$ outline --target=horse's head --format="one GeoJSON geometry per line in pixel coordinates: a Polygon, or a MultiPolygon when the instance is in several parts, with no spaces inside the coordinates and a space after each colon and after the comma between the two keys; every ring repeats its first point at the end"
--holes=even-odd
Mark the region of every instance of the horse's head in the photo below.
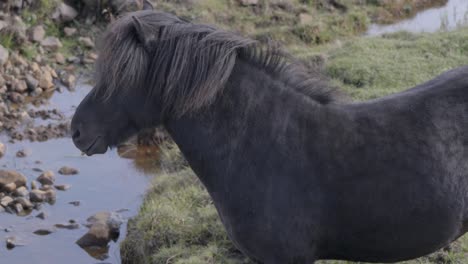
{"type": "Polygon", "coordinates": [[[80,104],[77,109],[71,123],[72,135],[74,143],[80,150],[89,155],[105,153],[109,147],[115,146],[144,128],[156,126],[160,124],[161,109],[157,97],[149,97],[150,90],[145,78],[150,66],[150,62],[147,45],[142,38],[145,36],[137,18],[128,16],[113,24],[107,31],[101,43],[100,54],[96,64],[96,85],[80,104]]]}

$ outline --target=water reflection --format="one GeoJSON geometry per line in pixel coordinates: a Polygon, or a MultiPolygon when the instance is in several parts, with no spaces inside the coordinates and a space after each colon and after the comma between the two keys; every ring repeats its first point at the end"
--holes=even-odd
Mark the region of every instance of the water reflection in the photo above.
{"type": "Polygon", "coordinates": [[[401,31],[406,31],[415,33],[424,32],[435,32],[441,30],[453,30],[462,26],[468,25],[468,0],[449,0],[445,6],[441,7],[428,9],[418,13],[412,18],[389,25],[384,25],[372,24],[366,34],[367,35],[372,36],[381,35],[385,33],[389,33],[401,31]]]}

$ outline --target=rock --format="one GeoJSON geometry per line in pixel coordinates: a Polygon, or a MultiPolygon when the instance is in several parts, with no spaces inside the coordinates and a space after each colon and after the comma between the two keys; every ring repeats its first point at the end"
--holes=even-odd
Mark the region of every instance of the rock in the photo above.
{"type": "Polygon", "coordinates": [[[39,190],[44,191],[46,191],[53,190],[53,186],[51,185],[44,185],[40,188],[39,189],[39,190]]]}
{"type": "Polygon", "coordinates": [[[27,180],[25,176],[17,172],[8,170],[0,170],[0,191],[2,191],[5,186],[6,185],[10,183],[15,183],[15,184],[17,188],[23,186],[25,186],[27,180]]]}
{"type": "Polygon", "coordinates": [[[18,204],[21,204],[24,209],[28,210],[33,208],[33,204],[27,199],[23,197],[19,197],[14,199],[14,202],[18,204]]]}
{"type": "Polygon", "coordinates": [[[33,232],[34,234],[42,236],[48,235],[55,232],[55,229],[53,228],[41,228],[43,229],[39,229],[33,232]]]}
{"type": "Polygon", "coordinates": [[[6,245],[7,249],[11,250],[12,249],[16,247],[17,246],[16,242],[16,238],[14,237],[10,237],[6,239],[6,245]]]}
{"type": "Polygon", "coordinates": [[[41,212],[35,216],[37,217],[35,218],[39,218],[43,220],[47,217],[46,213],[42,212],[41,212]]]}
{"type": "Polygon", "coordinates": [[[39,43],[43,41],[46,33],[44,28],[42,25],[38,25],[38,26],[31,27],[28,31],[29,39],[34,42],[38,42],[39,43]]]}
{"type": "Polygon", "coordinates": [[[36,181],[32,181],[31,184],[31,190],[36,190],[37,188],[37,182],[36,181]]]}
{"type": "Polygon", "coordinates": [[[0,158],[1,158],[5,155],[6,151],[6,146],[2,143],[0,141],[0,158]]]}
{"type": "Polygon", "coordinates": [[[56,193],[53,189],[45,191],[36,189],[37,190],[32,190],[30,193],[30,198],[31,202],[37,202],[39,203],[44,202],[48,202],[50,203],[55,202],[56,198],[56,193]]]}
{"type": "Polygon", "coordinates": [[[244,6],[258,5],[259,1],[260,0],[239,0],[240,4],[244,6]]]}
{"type": "Polygon", "coordinates": [[[53,185],[55,181],[55,176],[53,172],[51,171],[46,171],[42,173],[36,180],[42,184],[43,185],[53,185]]]}
{"type": "Polygon", "coordinates": [[[18,92],[21,93],[25,92],[27,89],[28,88],[27,85],[26,81],[22,80],[15,80],[12,84],[12,86],[13,90],[18,92]]]}
{"type": "Polygon", "coordinates": [[[74,90],[76,82],[76,77],[72,74],[66,72],[65,71],[63,75],[62,73],[61,79],[62,83],[70,90],[74,90]]]}
{"type": "Polygon", "coordinates": [[[1,45],[0,46],[0,66],[2,66],[7,62],[9,57],[9,53],[8,50],[1,45]]]}
{"type": "Polygon", "coordinates": [[[14,203],[13,206],[13,208],[16,214],[20,214],[24,211],[23,206],[19,203],[14,203]]]}
{"type": "Polygon", "coordinates": [[[43,71],[41,75],[40,76],[39,83],[39,87],[44,89],[45,90],[51,89],[53,86],[54,88],[53,77],[51,73],[47,71],[43,71]]]}
{"type": "Polygon", "coordinates": [[[15,191],[17,187],[15,183],[14,182],[10,182],[12,183],[9,183],[5,185],[4,184],[3,191],[5,191],[7,193],[11,193],[15,191]]]}
{"type": "Polygon", "coordinates": [[[115,241],[118,237],[120,232],[120,226],[123,222],[119,214],[108,212],[100,212],[87,219],[90,226],[89,231],[76,242],[80,247],[84,248],[96,246],[99,247],[106,247],[111,240],[115,241]]]}
{"type": "Polygon", "coordinates": [[[65,26],[64,31],[65,36],[70,37],[76,34],[77,33],[77,29],[75,28],[70,27],[66,27],[65,26]]]}
{"type": "Polygon", "coordinates": [[[94,43],[91,38],[87,37],[79,37],[78,40],[78,42],[87,48],[94,48],[94,43]]]}
{"type": "Polygon", "coordinates": [[[10,197],[10,196],[6,196],[1,199],[0,200],[0,205],[6,208],[7,207],[13,202],[13,198],[10,197]]]}
{"type": "Polygon", "coordinates": [[[53,186],[58,190],[63,191],[65,191],[71,188],[71,185],[67,184],[62,184],[64,185],[57,185],[53,186]]]}
{"type": "Polygon", "coordinates": [[[20,103],[24,102],[25,98],[23,95],[17,92],[11,92],[9,96],[10,100],[14,103],[20,103]]]}
{"type": "Polygon", "coordinates": [[[25,197],[29,195],[29,192],[25,186],[22,186],[18,188],[14,191],[14,195],[18,197],[25,197]]]}
{"type": "Polygon", "coordinates": [[[71,201],[73,202],[69,202],[69,204],[76,206],[79,206],[80,205],[80,201],[71,201]]]}
{"type": "Polygon", "coordinates": [[[70,56],[72,57],[69,57],[65,60],[69,63],[77,63],[81,60],[79,58],[75,56],[70,56]]]}
{"type": "Polygon", "coordinates": [[[58,38],[54,37],[46,37],[45,39],[41,41],[41,46],[45,48],[46,49],[53,51],[57,51],[58,49],[62,47],[62,44],[58,38]]]}
{"type": "Polygon", "coordinates": [[[16,154],[16,158],[17,157],[21,158],[26,157],[32,154],[32,150],[28,149],[21,149],[23,150],[19,150],[16,154]]]}
{"type": "Polygon", "coordinates": [[[57,21],[63,22],[67,22],[71,21],[75,18],[77,17],[78,13],[74,8],[62,2],[57,8],[55,12],[52,14],[52,18],[57,21]]]}
{"type": "Polygon", "coordinates": [[[79,229],[80,225],[77,223],[76,222],[72,223],[68,222],[70,223],[64,224],[59,224],[53,225],[57,228],[64,229],[74,230],[75,229],[79,229]]]}
{"type": "Polygon", "coordinates": [[[35,91],[35,90],[39,84],[39,81],[31,75],[29,74],[27,74],[25,78],[27,86],[27,87],[29,90],[30,91],[35,91]]]}
{"type": "Polygon", "coordinates": [[[62,56],[64,55],[60,53],[56,53],[55,56],[55,62],[59,64],[65,64],[66,61],[64,56],[62,56]]]}
{"type": "Polygon", "coordinates": [[[74,175],[79,173],[80,172],[76,169],[71,167],[65,166],[64,166],[60,168],[58,172],[60,173],[58,174],[65,175],[74,175]]]}

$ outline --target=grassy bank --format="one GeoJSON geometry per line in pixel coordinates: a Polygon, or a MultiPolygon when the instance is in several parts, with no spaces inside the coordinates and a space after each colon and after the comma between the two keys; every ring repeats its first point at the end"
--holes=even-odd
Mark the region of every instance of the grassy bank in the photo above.
{"type": "MultiPolygon", "coordinates": [[[[139,214],[129,224],[129,235],[122,245],[121,251],[124,260],[131,260],[125,263],[175,263],[179,264],[194,263],[250,263],[233,246],[228,240],[209,197],[190,169],[185,169],[175,172],[159,175],[154,182],[153,188],[149,191],[139,214]]],[[[468,45],[465,41],[468,37],[468,29],[461,29],[454,32],[416,35],[404,33],[395,34],[381,38],[359,38],[340,45],[329,46],[320,50],[326,50],[325,59],[325,69],[334,82],[341,87],[356,100],[360,100],[378,97],[403,90],[414,85],[430,79],[441,72],[468,62],[468,45]]],[[[464,236],[450,247],[426,257],[403,263],[408,264],[430,264],[449,263],[458,264],[467,263],[468,245],[468,237],[464,236]]],[[[322,261],[321,264],[349,264],[352,262],[322,261]]]]}

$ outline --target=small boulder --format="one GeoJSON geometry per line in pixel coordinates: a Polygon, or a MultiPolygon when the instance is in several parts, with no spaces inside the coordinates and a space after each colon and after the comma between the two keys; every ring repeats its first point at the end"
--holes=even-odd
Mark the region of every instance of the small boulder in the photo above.
{"type": "Polygon", "coordinates": [[[73,36],[77,33],[77,29],[75,28],[70,27],[66,27],[65,26],[64,31],[65,36],[69,37],[73,36]]]}
{"type": "Polygon", "coordinates": [[[58,64],[65,64],[66,61],[64,56],[62,56],[64,55],[60,53],[56,53],[55,56],[55,62],[58,64]]]}
{"type": "Polygon", "coordinates": [[[120,216],[113,212],[101,212],[94,215],[88,219],[89,227],[89,231],[76,242],[80,247],[85,248],[96,246],[99,247],[106,247],[111,240],[115,241],[118,237],[120,232],[120,226],[123,222],[120,216]]]}
{"type": "Polygon", "coordinates": [[[58,174],[65,175],[74,175],[79,173],[80,172],[76,169],[71,167],[65,166],[64,166],[60,168],[58,172],[60,173],[58,174]]]}
{"type": "Polygon", "coordinates": [[[51,171],[46,171],[42,173],[36,180],[42,184],[43,185],[53,185],[55,181],[55,176],[53,172],[51,171]]]}
{"type": "Polygon", "coordinates": [[[18,188],[14,191],[14,196],[19,197],[27,197],[29,194],[29,192],[25,186],[22,186],[18,188]]]}
{"type": "Polygon", "coordinates": [[[18,197],[14,199],[14,203],[21,204],[24,209],[28,210],[33,208],[33,204],[27,199],[23,197],[18,197]]]}
{"type": "Polygon", "coordinates": [[[39,26],[34,26],[29,29],[28,31],[29,39],[34,42],[40,43],[43,39],[44,41],[45,35],[46,33],[44,27],[41,25],[37,25],[39,26]]]}
{"type": "Polygon", "coordinates": [[[9,183],[5,185],[4,186],[3,191],[5,191],[7,193],[11,193],[15,191],[17,187],[15,183],[14,182],[10,182],[12,183],[9,183]]]}
{"type": "Polygon", "coordinates": [[[52,15],[52,17],[55,21],[66,22],[72,21],[72,20],[76,18],[78,14],[77,10],[70,6],[62,2],[60,4],[52,15]]]}
{"type": "Polygon", "coordinates": [[[0,205],[6,208],[7,207],[12,203],[14,199],[13,198],[9,196],[6,196],[1,199],[0,200],[0,205]]]}
{"type": "Polygon", "coordinates": [[[9,53],[8,50],[1,45],[0,46],[0,66],[2,66],[7,62],[9,57],[9,53]]]}
{"type": "Polygon", "coordinates": [[[0,170],[0,191],[2,191],[5,186],[6,185],[10,183],[15,183],[16,187],[17,188],[23,186],[25,186],[27,180],[25,176],[17,172],[9,170],[0,170]]]}
{"type": "Polygon", "coordinates": [[[0,158],[1,158],[5,155],[6,151],[6,146],[2,143],[0,141],[0,158]]]}
{"type": "Polygon", "coordinates": [[[55,37],[46,37],[45,39],[41,41],[41,46],[48,50],[55,51],[56,51],[63,46],[59,39],[55,37]]]}
{"type": "Polygon", "coordinates": [[[42,212],[40,212],[40,213],[35,216],[35,217],[40,219],[45,220],[46,216],[47,217],[46,213],[42,212]]]}
{"type": "Polygon", "coordinates": [[[76,77],[72,74],[65,72],[64,72],[61,77],[61,80],[64,85],[70,90],[74,90],[76,83],[76,77]]]}
{"type": "Polygon", "coordinates": [[[91,38],[87,37],[79,37],[78,40],[78,42],[87,48],[94,48],[95,45],[91,38]]]}
{"type": "Polygon", "coordinates": [[[48,202],[50,203],[55,202],[56,198],[56,192],[53,190],[49,190],[45,191],[36,189],[37,190],[32,190],[30,193],[30,201],[32,202],[36,202],[40,203],[43,202],[48,202]]]}
{"type": "Polygon", "coordinates": [[[35,91],[35,90],[38,86],[39,85],[39,81],[31,75],[29,74],[27,74],[25,78],[27,86],[30,91],[35,91]]]}

